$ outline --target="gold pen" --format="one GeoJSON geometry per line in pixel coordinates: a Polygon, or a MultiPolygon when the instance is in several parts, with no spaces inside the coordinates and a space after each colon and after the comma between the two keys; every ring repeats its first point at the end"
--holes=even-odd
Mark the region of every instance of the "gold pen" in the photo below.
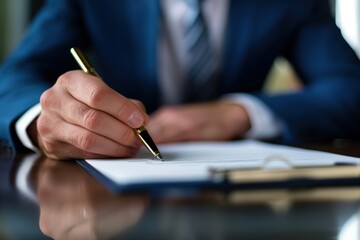
{"type": "MultiPolygon", "coordinates": [[[[150,135],[144,126],[139,127],[141,128],[134,129],[136,134],[149,151],[153,154],[154,158],[156,158],[160,160],[164,160],[161,154],[156,145],[152,139],[150,135]]],[[[92,66],[83,54],[80,49],[76,48],[71,48],[70,52],[73,56],[83,71],[87,73],[100,78],[100,77],[92,66]]]]}

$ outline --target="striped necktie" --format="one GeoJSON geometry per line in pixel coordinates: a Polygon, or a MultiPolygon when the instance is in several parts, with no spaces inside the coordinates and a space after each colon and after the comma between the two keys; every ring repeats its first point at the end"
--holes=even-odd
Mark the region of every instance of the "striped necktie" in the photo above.
{"type": "Polygon", "coordinates": [[[207,29],[201,9],[201,4],[204,0],[185,0],[188,5],[188,10],[184,18],[184,41],[186,48],[186,65],[187,77],[184,89],[184,98],[185,102],[191,102],[211,100],[216,97],[217,83],[216,70],[216,66],[210,42],[208,29],[207,29]]]}

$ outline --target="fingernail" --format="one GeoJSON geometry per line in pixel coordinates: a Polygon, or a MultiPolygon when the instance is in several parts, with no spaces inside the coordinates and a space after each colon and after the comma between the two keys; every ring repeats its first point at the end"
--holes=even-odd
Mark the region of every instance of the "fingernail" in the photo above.
{"type": "Polygon", "coordinates": [[[140,112],[135,112],[133,113],[132,113],[128,119],[128,121],[131,126],[131,127],[136,128],[140,127],[143,123],[144,120],[142,114],[138,113],[140,112]]]}

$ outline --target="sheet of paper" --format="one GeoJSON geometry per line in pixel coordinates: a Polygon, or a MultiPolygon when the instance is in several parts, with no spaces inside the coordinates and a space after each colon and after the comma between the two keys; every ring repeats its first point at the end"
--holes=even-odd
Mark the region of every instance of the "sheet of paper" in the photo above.
{"type": "Polygon", "coordinates": [[[157,146],[164,157],[165,161],[151,160],[151,155],[146,149],[142,149],[136,157],[131,159],[107,159],[95,160],[87,159],[86,161],[98,171],[116,183],[122,184],[160,183],[206,181],[210,178],[209,169],[214,168],[258,168],[262,167],[271,168],[286,168],[302,166],[321,166],[331,165],[335,163],[350,163],[360,165],[360,159],[346,156],[317,151],[306,150],[281,145],[269,144],[251,140],[227,142],[198,142],[171,144],[157,146]]]}

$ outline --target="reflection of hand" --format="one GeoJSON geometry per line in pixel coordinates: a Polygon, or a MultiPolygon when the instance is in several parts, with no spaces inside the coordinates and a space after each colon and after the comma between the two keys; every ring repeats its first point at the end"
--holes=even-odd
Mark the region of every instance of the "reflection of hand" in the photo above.
{"type": "Polygon", "coordinates": [[[140,196],[120,196],[114,195],[109,192],[89,175],[79,166],[73,163],[63,162],[59,162],[48,159],[40,166],[38,174],[36,190],[39,201],[40,209],[40,218],[39,222],[41,231],[45,234],[55,239],[107,239],[123,231],[138,222],[144,211],[147,202],[145,198],[140,196]]]}
{"type": "Polygon", "coordinates": [[[59,77],[55,85],[43,93],[40,100],[42,111],[37,121],[37,126],[38,134],[37,141],[42,151],[49,157],[58,159],[69,158],[87,158],[118,157],[133,156],[141,145],[132,128],[138,128],[146,122],[147,116],[142,108],[141,104],[137,103],[126,98],[113,90],[102,81],[100,79],[80,71],[70,71],[59,77]]]}
{"type": "Polygon", "coordinates": [[[249,117],[246,111],[241,105],[223,101],[214,102],[181,106],[175,107],[165,107],[154,113],[149,122],[148,129],[150,133],[156,142],[160,143],[182,141],[221,140],[229,140],[238,137],[242,137],[250,128],[250,122],[249,117]]]}

